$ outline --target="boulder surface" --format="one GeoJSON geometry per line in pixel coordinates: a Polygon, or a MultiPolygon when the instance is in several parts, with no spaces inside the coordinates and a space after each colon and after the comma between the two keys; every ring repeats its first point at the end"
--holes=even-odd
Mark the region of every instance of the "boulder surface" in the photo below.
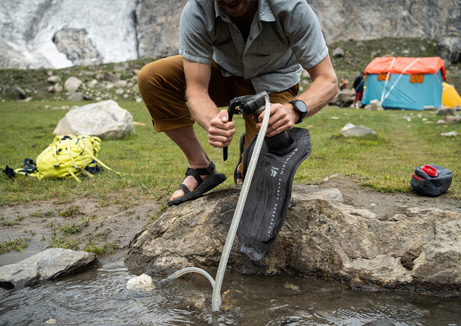
{"type": "MultiPolygon", "coordinates": [[[[432,203],[414,196],[389,197],[386,202],[373,201],[363,202],[361,207],[349,205],[340,190],[335,188],[324,188],[313,185],[294,186],[292,198],[286,221],[272,247],[261,261],[254,262],[240,252],[238,240],[234,241],[227,268],[244,274],[288,274],[302,276],[313,276],[345,282],[354,288],[381,288],[443,293],[458,296],[461,292],[461,214],[458,209],[453,211],[433,208],[437,198],[432,203]],[[402,202],[399,207],[388,209],[391,201],[395,203],[402,202]],[[410,205],[416,200],[421,200],[425,205],[410,205]]],[[[194,201],[171,207],[145,229],[134,241],[125,261],[130,268],[149,274],[167,275],[185,267],[197,267],[205,269],[213,276],[218,265],[238,198],[238,190],[217,191],[194,201]]]]}

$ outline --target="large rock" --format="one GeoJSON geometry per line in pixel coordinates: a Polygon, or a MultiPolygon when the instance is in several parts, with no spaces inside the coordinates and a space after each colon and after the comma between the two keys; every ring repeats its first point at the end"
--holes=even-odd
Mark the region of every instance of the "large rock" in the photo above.
{"type": "Polygon", "coordinates": [[[79,78],[72,76],[65,81],[64,86],[64,87],[68,92],[73,93],[77,91],[81,87],[83,83],[79,78]]]}
{"type": "Polygon", "coordinates": [[[54,248],[43,251],[18,263],[0,267],[0,285],[10,288],[20,288],[26,286],[30,286],[42,281],[48,280],[71,274],[90,267],[96,262],[96,258],[95,254],[81,251],[75,251],[67,249],[54,248]]]}
{"type": "Polygon", "coordinates": [[[452,63],[457,63],[461,61],[461,36],[450,36],[444,37],[439,41],[438,46],[439,55],[444,59],[448,67],[452,63]]]}
{"type": "MultiPolygon", "coordinates": [[[[234,241],[227,268],[249,274],[273,274],[284,273],[305,276],[313,276],[344,281],[352,287],[368,287],[442,292],[457,295],[461,295],[461,213],[454,211],[441,210],[434,208],[399,208],[395,213],[386,209],[356,208],[345,204],[342,193],[337,189],[323,189],[316,186],[295,186],[286,222],[269,252],[260,262],[254,263],[245,255],[240,253],[238,241],[234,241]]],[[[236,189],[214,193],[181,205],[171,207],[136,238],[125,261],[129,267],[150,274],[169,274],[182,268],[191,266],[212,270],[218,266],[238,197],[236,189]]]]}
{"type": "Polygon", "coordinates": [[[118,139],[135,132],[134,128],[132,115],[126,110],[122,108],[113,100],[90,104],[80,107],[76,107],[70,110],[63,119],[61,119],[53,133],[57,135],[86,135],[97,136],[103,139],[118,139]]]}
{"type": "Polygon", "coordinates": [[[343,89],[345,90],[340,90],[332,101],[330,101],[329,105],[335,105],[339,107],[350,107],[352,104],[354,100],[355,96],[355,91],[352,89],[343,89]]]}

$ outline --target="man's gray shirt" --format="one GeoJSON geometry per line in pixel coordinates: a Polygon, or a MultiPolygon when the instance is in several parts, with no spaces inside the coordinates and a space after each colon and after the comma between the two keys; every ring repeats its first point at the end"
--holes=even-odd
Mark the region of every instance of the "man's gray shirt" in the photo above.
{"type": "Polygon", "coordinates": [[[299,82],[302,67],[308,69],[318,64],[327,56],[328,50],[320,26],[318,19],[305,0],[259,0],[259,8],[252,23],[246,43],[240,31],[225,12],[217,4],[215,0],[189,0],[182,13],[180,23],[180,46],[179,53],[188,60],[209,65],[213,59],[221,68],[224,76],[240,76],[251,81],[257,93],[264,90],[270,93],[278,92],[288,89],[299,82]]]}

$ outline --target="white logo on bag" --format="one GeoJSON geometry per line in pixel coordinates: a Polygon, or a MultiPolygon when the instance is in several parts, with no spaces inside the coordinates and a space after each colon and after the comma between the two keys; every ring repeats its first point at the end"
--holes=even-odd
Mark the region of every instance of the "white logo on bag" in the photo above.
{"type": "Polygon", "coordinates": [[[279,168],[273,167],[271,169],[271,177],[275,177],[278,173],[279,168]]]}

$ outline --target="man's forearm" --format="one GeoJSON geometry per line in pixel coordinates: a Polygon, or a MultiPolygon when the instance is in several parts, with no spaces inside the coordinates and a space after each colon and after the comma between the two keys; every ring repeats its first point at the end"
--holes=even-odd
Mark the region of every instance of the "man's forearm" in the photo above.
{"type": "Polygon", "coordinates": [[[217,106],[215,104],[211,99],[208,94],[191,90],[186,90],[186,97],[188,104],[189,109],[193,119],[202,127],[203,127],[207,132],[210,126],[210,121],[217,116],[218,112],[217,106]]]}
{"type": "Polygon", "coordinates": [[[310,84],[308,89],[297,97],[305,102],[308,107],[308,116],[313,115],[319,111],[329,103],[336,95],[338,91],[337,80],[335,76],[319,76],[310,84]]]}

